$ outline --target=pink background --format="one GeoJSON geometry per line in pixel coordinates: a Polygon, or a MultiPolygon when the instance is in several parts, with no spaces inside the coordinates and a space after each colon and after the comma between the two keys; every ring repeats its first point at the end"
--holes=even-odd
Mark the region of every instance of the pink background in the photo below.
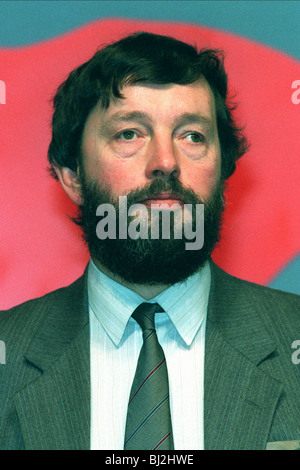
{"type": "Polygon", "coordinates": [[[0,308],[7,308],[71,282],[82,273],[88,260],[88,253],[82,242],[79,229],[68,219],[67,215],[74,215],[74,207],[58,184],[48,176],[46,155],[50,139],[51,106],[49,101],[55,89],[73,68],[90,58],[99,46],[137,30],[145,30],[161,34],[166,34],[200,45],[226,50],[226,65],[230,79],[230,88],[240,104],[236,116],[241,124],[246,124],[246,133],[251,143],[251,150],[238,164],[238,172],[229,180],[228,203],[221,245],[214,253],[213,259],[230,273],[251,281],[267,284],[281,268],[300,252],[300,219],[299,148],[300,106],[292,103],[292,82],[300,77],[300,63],[287,55],[242,37],[205,27],[171,23],[118,20],[99,20],[56,38],[32,45],[15,48],[0,48],[1,78],[6,84],[6,104],[0,106],[1,137],[0,144],[1,169],[0,174],[0,206],[1,220],[0,253],[0,308]]]}

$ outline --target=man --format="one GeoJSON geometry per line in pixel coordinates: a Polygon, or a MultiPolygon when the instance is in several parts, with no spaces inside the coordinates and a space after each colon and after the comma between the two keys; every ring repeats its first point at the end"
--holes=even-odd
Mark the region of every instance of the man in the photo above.
{"type": "Polygon", "coordinates": [[[211,261],[210,255],[218,240],[224,203],[224,185],[235,169],[235,162],[247,151],[247,141],[233,121],[230,107],[226,106],[227,78],[220,55],[214,50],[197,51],[194,47],[171,38],[145,33],[136,33],[102,49],[89,61],[73,71],[59,88],[54,99],[53,132],[48,154],[53,174],[80,211],[76,222],[82,225],[91,260],[83,276],[72,285],[2,313],[0,319],[1,336],[6,346],[6,363],[1,372],[0,448],[5,449],[216,449],[265,449],[280,441],[282,446],[296,447],[300,438],[299,368],[292,361],[292,345],[300,330],[300,297],[246,282],[229,276],[211,261]],[[187,249],[193,233],[196,237],[201,227],[198,209],[204,205],[204,246],[187,249]],[[153,236],[152,228],[168,215],[172,230],[166,239],[161,224],[158,236],[153,236]],[[179,226],[184,229],[179,237],[174,233],[179,226]],[[153,210],[158,208],[158,217],[151,219],[153,210]]]}

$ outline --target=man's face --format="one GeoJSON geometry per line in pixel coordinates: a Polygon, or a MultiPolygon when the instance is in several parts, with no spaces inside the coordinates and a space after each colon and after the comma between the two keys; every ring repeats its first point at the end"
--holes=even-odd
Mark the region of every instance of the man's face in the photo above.
{"type": "MultiPolygon", "coordinates": [[[[96,106],[89,116],[84,129],[81,149],[82,157],[81,178],[83,204],[82,211],[85,233],[92,257],[111,272],[130,282],[149,284],[172,284],[183,280],[201,267],[210,254],[218,238],[223,205],[223,185],[220,179],[221,160],[213,94],[206,82],[203,80],[190,85],[137,85],[125,87],[122,91],[124,99],[114,100],[106,111],[96,106]],[[187,251],[184,239],[156,239],[98,240],[96,234],[97,217],[96,212],[98,205],[108,203],[113,204],[119,217],[117,205],[119,196],[126,196],[129,204],[141,203],[150,209],[151,204],[163,203],[169,206],[178,202],[182,208],[186,204],[205,204],[205,218],[204,247],[197,251],[187,251]]],[[[190,221],[195,229],[195,211],[190,221]]]]}
{"type": "MultiPolygon", "coordinates": [[[[189,85],[137,85],[125,87],[122,92],[125,98],[113,101],[106,111],[97,106],[89,116],[83,132],[82,147],[85,175],[90,180],[96,181],[101,185],[107,185],[113,198],[122,195],[126,195],[133,190],[144,187],[156,178],[167,180],[172,176],[178,179],[183,186],[190,189],[204,200],[209,198],[220,176],[221,162],[214,101],[213,95],[206,81],[201,80],[189,85]]],[[[176,199],[169,202],[177,202],[176,199]]]]}

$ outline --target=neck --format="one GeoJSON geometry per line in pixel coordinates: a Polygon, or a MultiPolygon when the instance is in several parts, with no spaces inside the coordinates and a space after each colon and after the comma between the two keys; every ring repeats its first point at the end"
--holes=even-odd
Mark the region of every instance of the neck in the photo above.
{"type": "Polygon", "coordinates": [[[128,282],[117,275],[114,274],[106,268],[97,260],[93,258],[93,261],[97,268],[104,274],[120,284],[130,289],[135,292],[146,300],[150,300],[168,288],[171,284],[148,285],[150,284],[137,284],[128,282]]]}

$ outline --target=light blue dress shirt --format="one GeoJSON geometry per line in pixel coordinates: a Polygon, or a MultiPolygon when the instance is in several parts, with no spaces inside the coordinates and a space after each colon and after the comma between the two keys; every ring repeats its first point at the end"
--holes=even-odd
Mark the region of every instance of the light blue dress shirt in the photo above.
{"type": "MultiPolygon", "coordinates": [[[[138,305],[146,301],[140,295],[111,279],[98,270],[91,259],[89,266],[88,280],[89,312],[90,316],[91,390],[91,449],[118,450],[123,449],[128,400],[139,354],[142,344],[142,334],[140,326],[130,317],[138,305]]],[[[211,278],[210,267],[208,261],[200,272],[190,277],[184,282],[175,284],[149,301],[159,303],[165,312],[156,314],[155,321],[158,339],[165,353],[169,377],[170,403],[175,449],[180,450],[204,449],[203,419],[204,379],[204,353],[206,317],[211,278]]]]}

